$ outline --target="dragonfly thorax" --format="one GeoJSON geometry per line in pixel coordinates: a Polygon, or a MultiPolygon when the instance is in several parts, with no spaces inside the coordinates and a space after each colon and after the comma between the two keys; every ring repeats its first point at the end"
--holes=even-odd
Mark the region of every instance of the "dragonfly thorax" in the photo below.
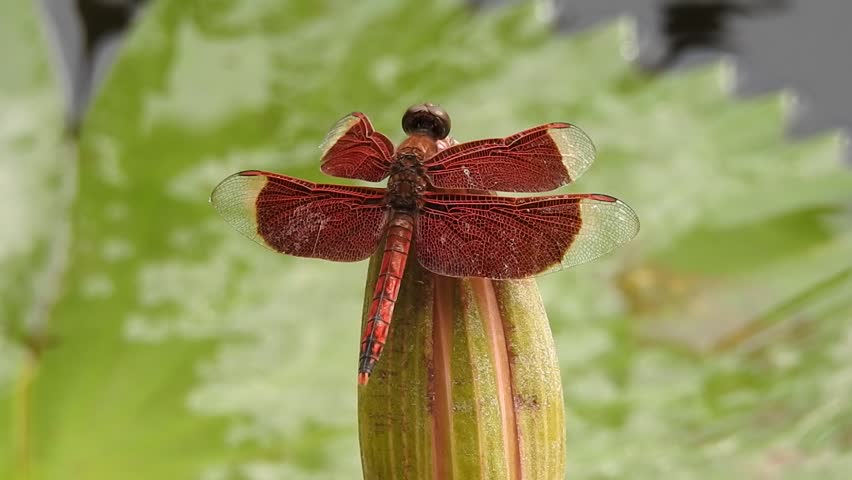
{"type": "Polygon", "coordinates": [[[420,208],[422,204],[422,195],[428,186],[428,182],[422,160],[422,153],[415,149],[398,151],[394,162],[391,164],[386,196],[387,203],[395,210],[412,212],[420,208]]]}

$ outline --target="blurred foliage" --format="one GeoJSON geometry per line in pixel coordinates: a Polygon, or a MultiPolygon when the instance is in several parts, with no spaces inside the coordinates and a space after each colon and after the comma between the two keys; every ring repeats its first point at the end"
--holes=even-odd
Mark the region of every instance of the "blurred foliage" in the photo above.
{"type": "MultiPolygon", "coordinates": [[[[0,226],[0,330],[0,355],[7,360],[13,351],[18,355],[21,351],[6,343],[12,337],[23,337],[25,329],[38,330],[44,317],[35,305],[42,304],[56,287],[45,288],[51,271],[61,264],[67,248],[67,225],[63,224],[69,199],[73,193],[74,161],[63,139],[61,93],[52,77],[44,54],[46,50],[33,8],[26,3],[2,1],[0,5],[0,56],[3,60],[0,82],[0,226]]],[[[11,373],[8,361],[0,361],[0,386],[11,373]]]]}
{"type": "Polygon", "coordinates": [[[629,28],[625,22],[569,38],[554,36],[533,6],[472,13],[454,1],[436,3],[377,1],[367,8],[343,0],[284,4],[277,1],[155,2],[137,27],[84,122],[78,153],[62,147],[60,103],[32,6],[5,0],[0,8],[0,48],[5,62],[0,94],[0,274],[3,332],[0,338],[0,409],[0,474],[0,478],[25,478],[27,445],[35,478],[250,478],[352,478],[358,476],[355,373],[365,264],[339,264],[275,256],[229,230],[205,201],[219,179],[242,168],[263,168],[320,181],[317,145],[337,118],[355,109],[369,114],[377,128],[400,140],[399,116],[410,103],[426,100],[442,103],[453,117],[454,135],[461,140],[509,134],[540,122],[563,120],[580,124],[599,146],[598,162],[571,191],[604,191],[624,199],[639,213],[644,228],[633,244],[607,259],[539,280],[559,350],[566,396],[569,478],[843,478],[852,467],[852,268],[851,173],[838,161],[839,139],[831,135],[789,145],[784,139],[785,96],[733,101],[725,90],[726,67],[716,66],[663,77],[645,77],[620,57],[629,28]],[[23,344],[49,319],[51,343],[30,362],[23,344]],[[73,210],[64,213],[76,188],[73,210]]]}

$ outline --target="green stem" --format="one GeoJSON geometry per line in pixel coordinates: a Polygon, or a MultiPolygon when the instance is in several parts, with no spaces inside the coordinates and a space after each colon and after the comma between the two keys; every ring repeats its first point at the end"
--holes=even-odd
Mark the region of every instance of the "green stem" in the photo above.
{"type": "MultiPolygon", "coordinates": [[[[535,282],[448,278],[432,274],[413,262],[408,262],[386,345],[369,384],[358,388],[359,429],[364,480],[404,478],[431,480],[461,479],[556,480],[564,477],[564,417],[560,376],[551,333],[535,282]]],[[[368,301],[372,293],[380,258],[373,258],[367,283],[368,301]]]]}
{"type": "Polygon", "coordinates": [[[31,422],[32,388],[38,369],[38,359],[34,352],[28,352],[22,364],[14,395],[13,406],[13,417],[14,421],[13,436],[13,443],[15,452],[16,478],[20,480],[27,480],[31,478],[32,467],[31,422]]]}
{"type": "Polygon", "coordinates": [[[453,479],[452,458],[453,450],[451,428],[453,423],[452,402],[452,334],[454,318],[453,313],[453,286],[454,279],[433,275],[434,287],[434,297],[432,326],[433,330],[432,339],[432,389],[434,396],[432,411],[432,432],[433,478],[453,479]]]}
{"type": "Polygon", "coordinates": [[[521,465],[516,418],[516,413],[514,409],[512,380],[508,346],[504,330],[504,320],[500,312],[492,281],[484,278],[473,278],[467,280],[471,287],[487,337],[493,366],[496,385],[497,400],[499,405],[502,435],[505,440],[504,445],[504,451],[508,476],[510,480],[520,479],[521,465]]]}

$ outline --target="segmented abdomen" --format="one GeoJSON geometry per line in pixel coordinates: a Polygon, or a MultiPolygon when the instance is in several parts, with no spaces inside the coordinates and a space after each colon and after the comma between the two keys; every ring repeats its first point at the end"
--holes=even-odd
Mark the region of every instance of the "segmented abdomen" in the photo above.
{"type": "Polygon", "coordinates": [[[359,384],[366,384],[373,369],[380,356],[386,342],[395,304],[400,287],[410,247],[413,230],[413,219],[410,215],[403,213],[395,213],[389,224],[386,234],[386,240],[379,274],[377,279],[373,297],[362,336],[359,363],[359,384]]]}

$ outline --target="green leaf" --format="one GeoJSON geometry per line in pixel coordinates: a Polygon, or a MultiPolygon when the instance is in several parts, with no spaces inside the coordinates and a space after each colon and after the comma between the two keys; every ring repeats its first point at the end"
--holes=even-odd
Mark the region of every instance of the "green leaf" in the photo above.
{"type": "Polygon", "coordinates": [[[76,182],[76,161],[73,148],[66,143],[62,131],[63,120],[61,98],[49,69],[47,50],[39,29],[36,7],[28,2],[2,1],[0,5],[0,57],[3,73],[0,77],[0,411],[0,477],[9,478],[12,471],[25,472],[29,462],[30,430],[29,425],[32,381],[35,370],[33,354],[49,343],[48,329],[49,307],[60,293],[62,272],[67,260],[69,237],[68,210],[76,182]]]}
{"type": "MultiPolygon", "coordinates": [[[[29,409],[32,478],[354,478],[360,472],[355,412],[359,317],[366,264],[337,264],[276,256],[230,231],[205,201],[217,181],[242,168],[262,168],[319,181],[317,145],[337,118],[355,109],[369,114],[377,128],[400,140],[400,115],[412,102],[440,102],[453,116],[454,136],[461,140],[506,135],[535,124],[563,120],[580,125],[598,144],[598,162],[570,191],[608,192],[630,203],[644,224],[635,243],[602,261],[539,279],[560,355],[567,411],[568,469],[572,478],[842,478],[852,465],[848,442],[852,298],[848,212],[852,175],[838,160],[839,140],[833,134],[790,145],[783,137],[786,96],[734,100],[724,86],[728,67],[715,66],[656,78],[639,73],[619,55],[631,32],[624,22],[572,37],[555,36],[533,7],[514,7],[473,14],[458,2],[372,2],[369,9],[343,0],[286,4],[275,0],[196,2],[153,2],[134,31],[83,124],[78,158],[61,149],[59,99],[47,67],[32,10],[5,2],[0,17],[4,58],[17,67],[0,94],[0,178],[25,179],[5,190],[0,256],[4,324],[25,332],[23,317],[41,304],[54,341],[36,360],[33,387],[25,407],[0,416],[0,431],[12,432],[29,409]],[[53,182],[80,181],[71,216],[71,245],[56,243],[67,200],[53,182]],[[52,244],[68,258],[67,272],[48,266],[52,244]],[[54,285],[36,275],[40,270],[61,281],[61,300],[51,309],[54,285]]],[[[0,352],[1,403],[12,402],[27,377],[21,367],[22,351],[7,334],[0,352]]],[[[0,441],[0,477],[27,478],[14,453],[24,440],[10,433],[0,441]]]]}

